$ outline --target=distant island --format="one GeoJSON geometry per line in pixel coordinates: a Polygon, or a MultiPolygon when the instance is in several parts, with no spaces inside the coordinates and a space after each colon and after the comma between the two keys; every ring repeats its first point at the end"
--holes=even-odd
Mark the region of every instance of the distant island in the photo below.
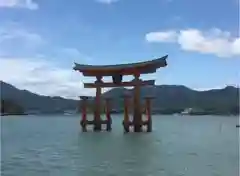
{"type": "MultiPolygon", "coordinates": [[[[33,93],[27,90],[21,90],[8,83],[2,81],[0,82],[1,90],[1,102],[4,101],[10,102],[19,106],[20,106],[22,110],[23,108],[24,114],[57,114],[57,113],[61,114],[65,112],[65,111],[76,112],[76,109],[79,102],[76,100],[66,99],[61,97],[57,97],[43,96],[33,93]]],[[[7,114],[5,111],[5,115],[7,114]]]]}
{"type": "MultiPolygon", "coordinates": [[[[158,85],[154,86],[141,87],[141,98],[143,106],[144,104],[144,96],[154,96],[155,98],[152,104],[152,112],[155,114],[168,114],[211,115],[239,115],[239,88],[228,86],[222,89],[215,89],[204,91],[196,91],[181,85],[158,85]]],[[[81,101],[56,97],[42,96],[26,90],[21,90],[5,82],[1,81],[1,114],[48,114],[78,113],[81,101]]],[[[133,93],[131,89],[119,88],[115,88],[102,94],[102,99],[108,97],[112,97],[112,113],[123,113],[123,102],[122,95],[127,92],[130,96],[133,93]]],[[[94,107],[93,105],[94,97],[91,97],[89,101],[88,111],[93,112],[94,107]]]]}

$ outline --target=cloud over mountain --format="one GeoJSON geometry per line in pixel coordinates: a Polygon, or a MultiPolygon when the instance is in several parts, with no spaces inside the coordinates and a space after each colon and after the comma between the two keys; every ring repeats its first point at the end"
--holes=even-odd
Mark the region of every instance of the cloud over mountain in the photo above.
{"type": "Polygon", "coordinates": [[[208,54],[213,54],[219,57],[226,57],[239,56],[240,54],[240,38],[238,37],[233,37],[230,32],[219,30],[221,29],[214,28],[212,29],[207,31],[203,31],[196,29],[171,30],[163,31],[159,31],[147,33],[145,37],[146,40],[151,43],[175,43],[179,45],[181,49],[187,51],[191,51],[208,54]]]}
{"type": "Polygon", "coordinates": [[[6,82],[9,82],[18,87],[22,89],[26,89],[37,93],[42,95],[57,96],[62,96],[68,98],[72,98],[77,99],[79,95],[94,95],[94,90],[90,89],[83,89],[83,77],[79,73],[75,72],[70,68],[69,69],[60,67],[54,63],[46,60],[33,59],[13,58],[0,58],[0,79],[6,82]]]}

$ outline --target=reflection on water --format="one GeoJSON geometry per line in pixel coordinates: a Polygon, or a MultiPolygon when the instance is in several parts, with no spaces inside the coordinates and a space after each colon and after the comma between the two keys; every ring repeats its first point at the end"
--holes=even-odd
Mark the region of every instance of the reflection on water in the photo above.
{"type": "Polygon", "coordinates": [[[238,119],[234,117],[202,116],[155,116],[153,119],[153,133],[136,133],[123,134],[120,116],[113,116],[113,132],[95,132],[81,133],[78,116],[68,116],[36,117],[26,116],[16,117],[12,116],[10,117],[2,117],[1,121],[2,125],[2,171],[3,175],[16,176],[22,175],[27,176],[49,175],[54,176],[76,175],[93,176],[119,175],[130,176],[147,176],[145,175],[157,176],[161,175],[165,176],[204,176],[233,176],[238,175],[238,128],[235,127],[238,119]]]}

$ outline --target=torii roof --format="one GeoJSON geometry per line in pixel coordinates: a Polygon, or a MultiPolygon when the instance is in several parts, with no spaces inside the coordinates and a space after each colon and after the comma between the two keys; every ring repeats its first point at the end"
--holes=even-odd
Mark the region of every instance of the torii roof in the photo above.
{"type": "Polygon", "coordinates": [[[125,64],[109,65],[91,65],[79,64],[75,63],[75,65],[73,69],[77,71],[82,72],[84,76],[112,76],[116,74],[127,75],[131,75],[135,73],[136,71],[140,73],[140,74],[155,73],[158,68],[167,66],[166,58],[167,60],[168,55],[167,55],[160,58],[148,61],[142,62],[125,64]]]}

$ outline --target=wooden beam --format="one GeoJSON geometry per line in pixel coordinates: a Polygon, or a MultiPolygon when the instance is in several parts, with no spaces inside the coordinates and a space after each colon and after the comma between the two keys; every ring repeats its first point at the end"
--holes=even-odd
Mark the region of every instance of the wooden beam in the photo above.
{"type": "MultiPolygon", "coordinates": [[[[136,83],[132,82],[122,82],[119,84],[115,84],[111,82],[104,82],[106,83],[102,82],[104,83],[84,83],[84,88],[90,88],[105,87],[132,87],[136,85],[136,83]]],[[[143,81],[139,83],[140,86],[153,85],[154,85],[155,81],[156,80],[145,80],[147,81],[143,81]]]]}
{"type": "MultiPolygon", "coordinates": [[[[134,75],[135,70],[133,69],[128,69],[130,70],[124,69],[115,71],[109,70],[102,70],[101,72],[99,71],[94,70],[88,71],[82,71],[83,76],[94,77],[96,77],[96,75],[107,76],[111,76],[115,74],[119,74],[124,76],[129,75],[134,75]]],[[[158,70],[154,68],[138,68],[137,70],[142,74],[149,74],[154,73],[158,70]]]]}

